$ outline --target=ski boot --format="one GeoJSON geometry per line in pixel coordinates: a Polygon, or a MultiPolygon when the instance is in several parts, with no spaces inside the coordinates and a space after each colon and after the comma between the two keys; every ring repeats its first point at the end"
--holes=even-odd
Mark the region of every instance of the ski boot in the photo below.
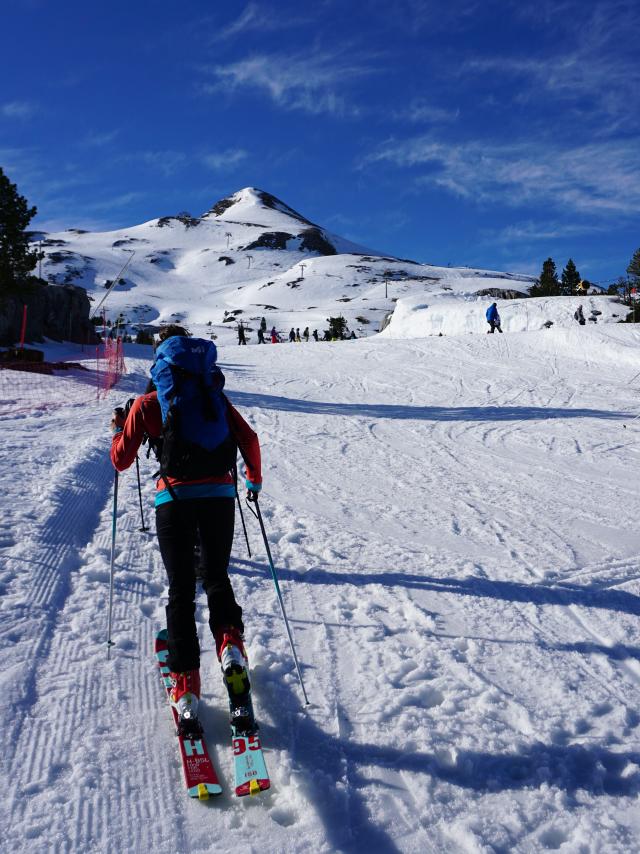
{"type": "Polygon", "coordinates": [[[224,627],[217,632],[215,637],[218,656],[229,698],[230,710],[230,722],[235,734],[251,734],[257,732],[257,727],[254,716],[251,699],[247,656],[241,632],[236,627],[224,627]]]}
{"type": "Polygon", "coordinates": [[[170,677],[172,685],[169,696],[171,704],[176,711],[179,720],[178,727],[180,734],[187,737],[196,737],[200,735],[202,730],[197,717],[198,706],[201,688],[199,670],[195,669],[179,673],[170,672],[170,677]]]}

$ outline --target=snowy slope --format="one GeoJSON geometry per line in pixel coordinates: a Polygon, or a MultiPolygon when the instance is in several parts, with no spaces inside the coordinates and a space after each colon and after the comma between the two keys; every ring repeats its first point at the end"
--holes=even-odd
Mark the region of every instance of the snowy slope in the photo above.
{"type": "Polygon", "coordinates": [[[441,268],[393,258],[354,244],[314,224],[270,194],[248,187],[217,203],[201,217],[165,217],[103,234],[72,230],[47,235],[42,245],[45,256],[42,273],[52,281],[76,284],[88,289],[95,309],[105,294],[104,283],[114,280],[127,260],[132,260],[105,304],[107,318],[114,321],[121,312],[133,334],[142,325],[174,321],[186,322],[196,335],[216,335],[222,343],[234,339],[237,321],[242,320],[250,332],[249,343],[256,343],[256,330],[262,316],[285,335],[291,327],[325,330],[327,317],[342,314],[359,337],[378,331],[381,320],[394,308],[394,300],[406,294],[473,294],[485,288],[496,287],[526,291],[533,281],[531,277],[495,272],[441,268]]]}
{"type": "MultiPolygon", "coordinates": [[[[455,296],[444,294],[427,294],[399,299],[388,324],[382,333],[385,337],[400,338],[413,338],[434,335],[457,335],[486,333],[489,328],[486,319],[486,310],[495,301],[494,297],[459,293],[455,296]]],[[[621,323],[630,311],[615,297],[603,295],[574,297],[543,297],[502,300],[497,303],[501,321],[501,327],[506,333],[547,329],[553,327],[580,328],[574,314],[578,306],[582,306],[586,325],[621,323]]]]}
{"type": "MultiPolygon", "coordinates": [[[[110,407],[143,388],[148,367],[143,348],[130,349],[128,375],[109,401],[4,418],[0,438],[5,462],[0,533],[3,772],[0,825],[14,850],[41,852],[425,852],[627,852],[640,850],[640,592],[637,469],[639,458],[639,334],[630,326],[559,327],[541,331],[416,338],[254,348],[221,347],[229,394],[261,435],[266,483],[261,502],[312,703],[304,709],[255,523],[249,524],[254,557],[249,559],[239,530],[232,559],[233,581],[245,611],[255,697],[274,788],[249,802],[227,795],[203,805],[185,798],[169,717],[151,653],[153,636],[163,619],[166,585],[153,536],[141,534],[134,470],[121,478],[112,661],[107,663],[105,643],[113,474],[108,461],[110,407]]],[[[228,793],[231,769],[223,695],[201,597],[197,614],[203,646],[204,719],[210,747],[228,793]]],[[[145,511],[151,519],[153,465],[142,459],[145,511]]]]}

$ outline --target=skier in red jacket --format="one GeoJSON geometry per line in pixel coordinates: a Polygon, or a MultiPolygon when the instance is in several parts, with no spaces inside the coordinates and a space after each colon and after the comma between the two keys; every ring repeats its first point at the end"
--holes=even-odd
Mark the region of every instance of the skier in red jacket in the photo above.
{"type": "MultiPolygon", "coordinates": [[[[199,541],[204,591],[207,595],[210,628],[215,640],[217,653],[228,685],[241,686],[248,695],[247,659],[243,639],[242,609],[236,601],[228,574],[228,567],[233,540],[236,486],[232,472],[223,475],[183,481],[170,477],[158,479],[155,503],[157,532],[160,551],[169,581],[169,600],[166,608],[169,654],[168,662],[173,682],[171,699],[180,716],[197,716],[197,704],[200,694],[200,650],[195,619],[196,578],[195,573],[195,546],[199,541]]],[[[136,398],[125,420],[121,410],[115,410],[111,424],[113,433],[111,459],[116,469],[121,472],[133,463],[145,436],[157,439],[162,435],[162,415],[157,393],[152,391],[136,398]]],[[[227,423],[246,465],[246,482],[249,500],[255,500],[261,488],[261,460],[258,436],[225,397],[227,423]]],[[[189,335],[182,327],[172,326],[160,331],[161,342],[174,335],[189,335]]]]}

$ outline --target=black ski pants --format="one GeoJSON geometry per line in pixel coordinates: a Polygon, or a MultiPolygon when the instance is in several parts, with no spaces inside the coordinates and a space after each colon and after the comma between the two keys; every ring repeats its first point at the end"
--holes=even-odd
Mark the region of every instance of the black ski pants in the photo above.
{"type": "Polygon", "coordinates": [[[200,570],[209,608],[209,625],[213,634],[221,626],[231,625],[243,630],[242,609],[236,602],[228,573],[228,566],[233,540],[235,507],[233,497],[176,500],[156,507],[156,526],[160,551],[169,581],[169,600],[166,609],[169,654],[168,665],[174,673],[200,668],[200,651],[195,618],[196,574],[195,546],[199,538],[200,546],[200,570]]]}

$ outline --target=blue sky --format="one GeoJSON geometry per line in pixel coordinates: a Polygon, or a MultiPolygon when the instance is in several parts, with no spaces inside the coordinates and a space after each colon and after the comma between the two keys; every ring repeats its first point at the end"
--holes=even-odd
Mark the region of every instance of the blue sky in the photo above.
{"type": "Polygon", "coordinates": [[[110,2],[14,0],[3,7],[0,61],[0,165],[39,212],[35,224],[44,229],[122,227],[185,210],[197,216],[218,199],[248,185],[268,190],[314,221],[347,238],[393,254],[426,262],[538,273],[545,258],[552,255],[559,270],[572,256],[584,278],[603,282],[623,274],[632,254],[640,245],[640,5],[634,0],[531,2],[515,0],[316,0],[309,4],[279,0],[240,2],[110,2]]]}

